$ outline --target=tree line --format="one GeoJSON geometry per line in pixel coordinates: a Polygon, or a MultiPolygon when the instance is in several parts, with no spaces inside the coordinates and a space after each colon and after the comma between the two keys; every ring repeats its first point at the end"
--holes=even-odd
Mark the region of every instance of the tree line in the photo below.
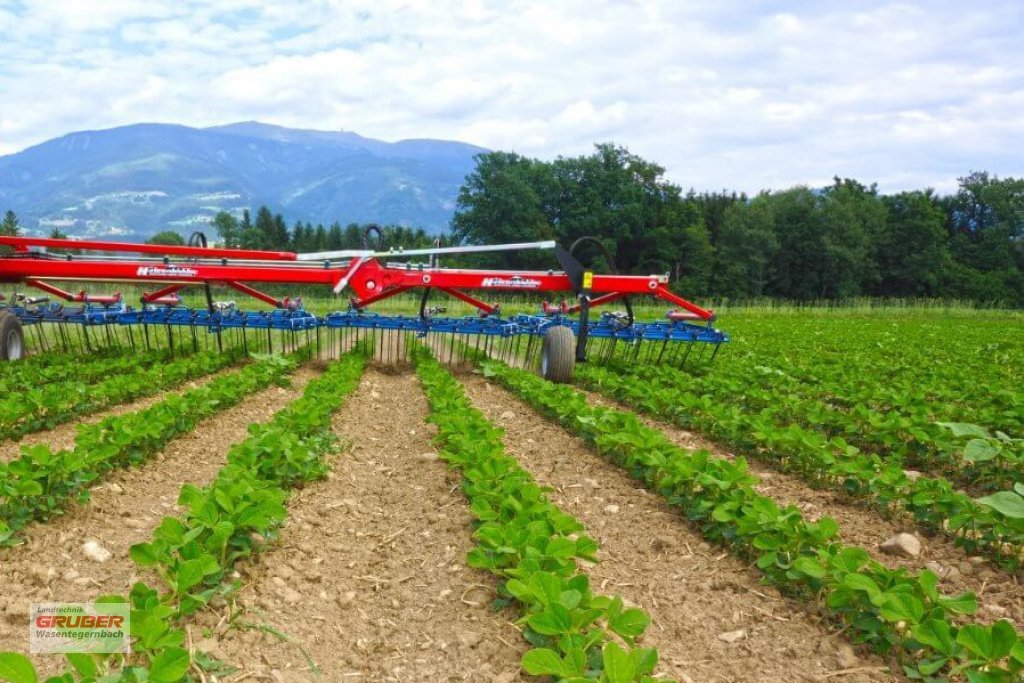
{"type": "MultiPolygon", "coordinates": [[[[411,248],[425,248],[433,245],[438,238],[427,233],[424,229],[392,225],[379,227],[380,236],[368,226],[352,222],[343,227],[338,221],[326,227],[321,223],[314,227],[310,222],[296,221],[289,230],[282,214],[274,214],[265,206],[260,206],[253,221],[247,208],[243,211],[240,218],[222,210],[210,222],[223,246],[249,249],[305,252],[330,251],[350,249],[378,248],[381,244],[411,248]]],[[[442,242],[448,244],[447,238],[442,237],[442,242]]]]}
{"type": "MultiPolygon", "coordinates": [[[[483,153],[460,191],[451,230],[454,241],[470,244],[552,239],[566,245],[587,234],[602,241],[621,273],[670,273],[676,290],[691,296],[745,300],[767,297],[804,301],[858,297],[935,297],[1024,306],[1024,179],[1000,178],[979,171],[960,178],[957,193],[943,197],[928,189],[886,194],[852,179],[835,178],[833,185],[820,189],[797,187],[749,196],[732,192],[686,192],[663,178],[664,169],[616,145],[598,145],[592,154],[546,162],[506,152],[483,153]]],[[[491,264],[518,267],[540,265],[537,254],[494,255],[491,264]]],[[[607,267],[599,253],[593,254],[597,267],[607,267]]]]}

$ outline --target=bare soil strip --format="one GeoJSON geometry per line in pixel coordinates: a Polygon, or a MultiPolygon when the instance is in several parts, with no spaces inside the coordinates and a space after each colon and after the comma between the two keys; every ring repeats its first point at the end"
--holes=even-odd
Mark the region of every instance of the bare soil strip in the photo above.
{"type": "MultiPolygon", "coordinates": [[[[139,578],[127,552],[132,544],[146,541],[164,516],[181,512],[176,503],[182,484],[191,483],[201,486],[210,482],[223,465],[229,446],[246,438],[249,424],[263,422],[300,395],[305,384],[318,372],[302,367],[292,375],[292,388],[271,387],[250,397],[238,405],[200,423],[193,432],[169,442],[163,451],[139,468],[119,471],[91,491],[91,501],[47,522],[26,529],[26,544],[0,550],[0,650],[27,653],[29,604],[33,602],[88,602],[103,594],[127,594],[132,584],[139,578]],[[104,560],[90,559],[83,546],[91,540],[110,556],[104,560]]],[[[59,655],[39,655],[44,668],[60,665],[59,655]]]]}
{"type": "Polygon", "coordinates": [[[186,383],[174,389],[118,405],[57,426],[52,429],[28,434],[17,441],[0,443],[0,462],[10,461],[20,456],[21,447],[45,443],[54,451],[73,448],[79,424],[94,424],[106,418],[142,410],[172,395],[180,394],[190,389],[199,387],[221,376],[239,370],[237,365],[186,383]]]}
{"type": "MultiPolygon", "coordinates": [[[[755,490],[785,506],[791,504],[801,509],[808,520],[816,520],[825,516],[833,517],[840,525],[839,535],[843,542],[864,548],[877,560],[891,567],[902,567],[917,572],[928,568],[940,577],[942,590],[950,595],[970,591],[978,595],[979,612],[968,620],[986,623],[1004,619],[1014,622],[1018,629],[1024,628],[1024,570],[1015,575],[1007,573],[984,558],[969,555],[949,541],[940,537],[926,537],[916,530],[912,520],[887,519],[874,511],[857,506],[833,490],[813,488],[795,476],[781,473],[770,464],[748,458],[751,471],[761,479],[755,490]],[[921,552],[917,558],[881,553],[879,546],[894,535],[904,532],[915,534],[921,542],[921,552]]],[[[636,412],[637,417],[649,426],[661,431],[676,444],[687,449],[706,449],[720,457],[735,459],[734,454],[701,436],[636,412]]],[[[627,410],[631,409],[594,392],[585,392],[592,405],[601,405],[627,410]]]]}
{"type": "Polygon", "coordinates": [[[505,447],[542,485],[552,487],[551,500],[586,524],[587,532],[601,543],[600,564],[588,570],[594,584],[607,593],[615,593],[648,611],[653,619],[642,643],[659,648],[663,661],[657,670],[683,681],[812,681],[833,680],[859,683],[896,680],[878,657],[860,657],[836,633],[802,605],[781,596],[774,588],[760,585],[755,571],[722,549],[708,545],[673,509],[622,471],[586,448],[582,441],[542,417],[506,391],[476,376],[462,376],[469,397],[488,418],[505,428],[505,447]]]}
{"type": "Polygon", "coordinates": [[[238,607],[245,609],[235,628],[210,620],[216,635],[195,645],[242,669],[230,680],[311,681],[494,681],[505,683],[519,680],[519,661],[527,646],[511,622],[515,614],[492,611],[495,583],[488,573],[468,568],[464,559],[471,546],[471,519],[456,478],[438,458],[429,441],[433,428],[423,423],[429,409],[414,374],[397,375],[368,368],[361,385],[335,417],[334,428],[347,449],[337,459],[329,479],[302,490],[289,502],[289,519],[277,545],[245,567],[238,607]]]}

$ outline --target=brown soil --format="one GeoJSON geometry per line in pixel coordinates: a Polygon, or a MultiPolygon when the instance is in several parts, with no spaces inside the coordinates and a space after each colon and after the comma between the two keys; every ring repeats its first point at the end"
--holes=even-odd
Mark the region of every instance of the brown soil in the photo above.
{"type": "MultiPolygon", "coordinates": [[[[888,539],[901,532],[915,533],[913,520],[888,519],[872,510],[858,506],[835,491],[814,489],[797,477],[779,472],[769,463],[748,459],[751,471],[761,479],[755,490],[785,505],[793,505],[801,509],[805,518],[813,521],[825,516],[833,517],[839,524],[839,537],[845,543],[865,548],[874,558],[890,567],[903,567],[915,572],[930,569],[941,578],[940,590],[950,595],[970,591],[978,595],[979,611],[971,620],[987,623],[1002,619],[1013,621],[1018,629],[1024,628],[1024,573],[1010,574],[981,557],[972,557],[948,540],[937,536],[929,537],[916,533],[922,545],[921,554],[915,558],[884,554],[877,548],[888,539]]],[[[696,434],[637,413],[638,417],[647,425],[660,430],[677,445],[691,450],[703,448],[723,458],[734,459],[734,454],[696,434]]],[[[593,392],[586,392],[591,403],[626,410],[630,409],[593,392]]]]}
{"type": "Polygon", "coordinates": [[[166,398],[203,385],[224,374],[235,371],[238,367],[223,370],[187,383],[177,389],[160,393],[118,405],[58,426],[52,429],[27,435],[18,441],[0,443],[0,462],[10,461],[20,456],[21,447],[45,443],[54,451],[74,448],[78,424],[94,424],[108,417],[121,415],[142,410],[166,398]]]}
{"type": "Polygon", "coordinates": [[[289,520],[277,545],[243,570],[246,583],[237,602],[243,613],[233,629],[211,617],[215,637],[196,644],[241,669],[231,680],[305,681],[517,681],[520,657],[527,646],[511,622],[516,615],[491,610],[496,584],[488,573],[467,568],[464,557],[471,547],[471,519],[455,478],[439,460],[429,442],[432,429],[423,423],[428,407],[414,376],[409,373],[394,375],[369,368],[360,386],[335,417],[335,431],[349,448],[337,458],[331,478],[300,491],[289,504],[289,520]],[[287,636],[287,641],[266,631],[268,626],[287,636]]]}
{"type": "MultiPolygon", "coordinates": [[[[181,514],[176,502],[182,484],[191,483],[201,486],[210,482],[222,466],[229,446],[246,439],[249,424],[270,420],[273,414],[301,395],[302,387],[317,373],[301,368],[293,376],[293,388],[273,387],[251,396],[238,405],[200,423],[193,432],[173,440],[142,467],[113,473],[104,483],[91,490],[91,500],[46,523],[29,527],[24,544],[0,551],[0,650],[27,653],[27,617],[31,601],[86,602],[104,594],[126,594],[139,575],[127,554],[131,545],[147,541],[163,516],[181,514]],[[102,563],[85,558],[82,544],[93,540],[113,555],[102,563]]],[[[45,656],[45,668],[59,666],[58,656],[45,656]]]]}
{"type": "Polygon", "coordinates": [[[706,544],[661,498],[641,487],[619,468],[601,459],[577,439],[542,417],[507,392],[473,375],[463,378],[469,396],[488,418],[504,427],[506,451],[519,459],[541,485],[551,487],[551,500],[586,524],[587,532],[601,544],[600,563],[589,570],[593,583],[608,594],[617,594],[648,611],[653,619],[642,643],[659,648],[662,659],[658,671],[683,681],[876,681],[897,680],[877,657],[858,657],[830,626],[800,604],[782,597],[775,589],[761,585],[754,570],[724,551],[706,544]],[[735,643],[723,640],[739,630],[744,632],[735,643]]]}

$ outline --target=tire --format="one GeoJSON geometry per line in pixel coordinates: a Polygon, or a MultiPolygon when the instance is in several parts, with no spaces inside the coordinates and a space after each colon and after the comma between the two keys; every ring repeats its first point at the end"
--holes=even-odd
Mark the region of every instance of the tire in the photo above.
{"type": "Polygon", "coordinates": [[[21,323],[15,315],[7,311],[0,311],[0,360],[19,360],[25,356],[24,338],[21,323]]]}
{"type": "Polygon", "coordinates": [[[566,326],[554,326],[547,329],[544,336],[541,352],[540,371],[541,376],[554,383],[571,383],[575,360],[575,336],[570,328],[566,326]]]}

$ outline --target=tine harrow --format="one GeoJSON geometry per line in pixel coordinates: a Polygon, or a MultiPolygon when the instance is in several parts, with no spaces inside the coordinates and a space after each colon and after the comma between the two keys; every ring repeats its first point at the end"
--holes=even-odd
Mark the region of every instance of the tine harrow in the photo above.
{"type": "Polygon", "coordinates": [[[0,244],[13,248],[13,253],[0,255],[0,282],[22,283],[62,300],[16,294],[0,301],[0,360],[20,358],[26,334],[34,349],[91,352],[106,348],[243,348],[249,351],[290,351],[303,346],[321,357],[334,357],[360,341],[372,344],[378,362],[393,363],[407,361],[412,337],[431,345],[439,358],[453,364],[480,353],[523,366],[540,366],[543,375],[555,381],[569,381],[575,362],[667,363],[677,365],[713,359],[729,336],[714,327],[715,314],[670,292],[665,275],[636,276],[594,273],[584,268],[572,255],[579,241],[568,251],[552,242],[407,250],[357,250],[303,254],[191,246],[179,247],[0,236],[0,244]],[[512,271],[442,268],[437,264],[440,255],[528,249],[553,249],[562,270],[512,271]],[[347,310],[317,316],[303,309],[302,299],[278,299],[253,287],[257,284],[318,285],[352,292],[347,310]],[[542,304],[536,314],[502,315],[501,306],[483,300],[471,291],[530,293],[572,292],[576,303],[542,304]],[[54,283],[65,280],[143,282],[156,287],[142,295],[139,307],[125,304],[120,293],[100,295],[67,292],[54,283]],[[373,304],[413,290],[421,293],[419,314],[386,315],[368,310],[373,304]],[[675,305],[661,321],[635,321],[630,298],[650,297],[675,305]],[[271,306],[271,310],[244,311],[231,302],[214,302],[209,292],[212,285],[228,287],[271,306]],[[444,308],[427,308],[428,296],[435,290],[478,309],[478,316],[446,317],[444,308]],[[180,290],[200,286],[206,290],[207,308],[183,307],[180,290]],[[624,304],[625,312],[597,312],[596,308],[617,302],[624,304]],[[73,253],[48,254],[47,249],[78,250],[73,253]],[[422,264],[409,260],[421,255],[430,259],[422,264]]]}

